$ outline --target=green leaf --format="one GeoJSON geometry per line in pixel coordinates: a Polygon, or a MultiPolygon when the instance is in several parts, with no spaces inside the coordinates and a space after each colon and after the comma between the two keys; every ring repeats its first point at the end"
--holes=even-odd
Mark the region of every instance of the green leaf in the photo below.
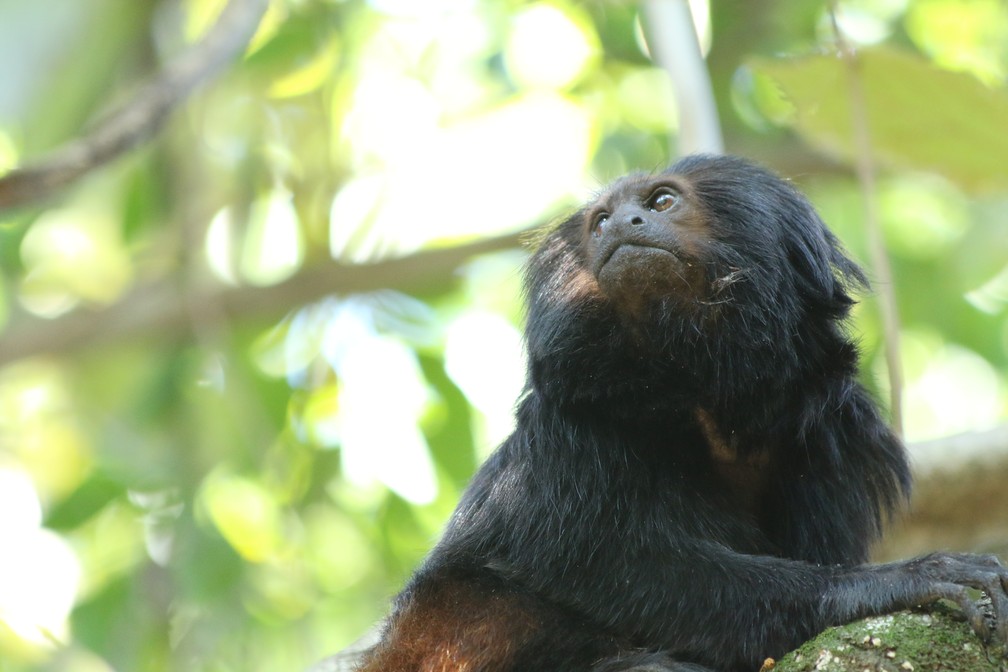
{"type": "MultiPolygon", "coordinates": [[[[856,72],[863,83],[873,151],[878,159],[900,167],[937,172],[971,191],[992,191],[1008,188],[1008,91],[986,87],[970,75],[942,70],[917,57],[884,48],[874,48],[858,51],[856,72]]],[[[789,122],[808,142],[836,157],[850,161],[857,151],[852,132],[851,73],[842,59],[831,54],[784,59],[755,58],[748,63],[757,76],[769,77],[796,108],[789,122]]]]}
{"type": "Polygon", "coordinates": [[[50,511],[45,522],[46,527],[58,531],[73,530],[98,512],[115,499],[125,494],[126,489],[123,484],[100,472],[96,472],[50,511]]]}

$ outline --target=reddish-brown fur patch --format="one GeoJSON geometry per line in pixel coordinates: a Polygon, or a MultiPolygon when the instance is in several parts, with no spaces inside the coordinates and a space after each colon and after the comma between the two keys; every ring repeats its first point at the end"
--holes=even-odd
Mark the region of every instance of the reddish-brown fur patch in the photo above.
{"type": "Polygon", "coordinates": [[[725,436],[709,413],[700,407],[695,410],[695,417],[707,443],[715,472],[725,485],[733,498],[746,511],[754,515],[758,512],[759,500],[765,490],[769,465],[769,454],[764,450],[754,451],[747,455],[742,454],[736,444],[725,436]]]}
{"type": "Polygon", "coordinates": [[[360,672],[485,672],[510,669],[513,657],[520,647],[540,632],[543,625],[541,618],[522,596],[489,588],[460,580],[444,580],[426,586],[421,593],[413,596],[404,608],[395,615],[389,629],[389,634],[367,658],[360,672]]]}

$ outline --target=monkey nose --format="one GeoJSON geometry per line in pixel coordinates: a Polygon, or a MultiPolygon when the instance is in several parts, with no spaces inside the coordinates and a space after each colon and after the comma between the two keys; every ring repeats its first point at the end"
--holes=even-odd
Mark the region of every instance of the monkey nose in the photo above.
{"type": "Polygon", "coordinates": [[[619,213],[614,218],[614,222],[620,229],[625,230],[646,225],[648,222],[646,215],[638,210],[633,210],[623,213],[619,213]]]}
{"type": "Polygon", "coordinates": [[[621,207],[617,208],[612,217],[612,223],[620,228],[627,227],[636,227],[647,223],[646,213],[634,204],[625,204],[621,207]]]}

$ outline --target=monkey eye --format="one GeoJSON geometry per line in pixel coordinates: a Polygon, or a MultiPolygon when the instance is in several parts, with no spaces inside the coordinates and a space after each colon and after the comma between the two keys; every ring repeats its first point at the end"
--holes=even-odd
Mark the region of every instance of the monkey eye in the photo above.
{"type": "Polygon", "coordinates": [[[668,188],[661,188],[652,195],[647,204],[650,209],[657,212],[661,212],[670,209],[678,203],[680,198],[678,194],[668,188]]]}
{"type": "Polygon", "coordinates": [[[601,235],[601,228],[608,222],[609,214],[604,212],[597,214],[591,225],[591,233],[596,236],[601,235]]]}

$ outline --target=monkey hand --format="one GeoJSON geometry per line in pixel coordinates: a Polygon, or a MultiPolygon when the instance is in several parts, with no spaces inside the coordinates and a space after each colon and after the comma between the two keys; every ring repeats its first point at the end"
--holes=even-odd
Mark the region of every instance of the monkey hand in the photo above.
{"type": "Polygon", "coordinates": [[[953,553],[935,553],[906,561],[872,567],[864,567],[853,570],[856,583],[861,583],[862,592],[856,588],[842,602],[858,592],[872,602],[867,611],[876,614],[897,609],[926,605],[939,600],[946,600],[958,606],[973,630],[987,644],[1002,646],[1003,656],[1008,657],[1008,569],[996,556],[953,553]],[[982,591],[989,599],[994,619],[970,593],[970,589],[982,591]]]}

